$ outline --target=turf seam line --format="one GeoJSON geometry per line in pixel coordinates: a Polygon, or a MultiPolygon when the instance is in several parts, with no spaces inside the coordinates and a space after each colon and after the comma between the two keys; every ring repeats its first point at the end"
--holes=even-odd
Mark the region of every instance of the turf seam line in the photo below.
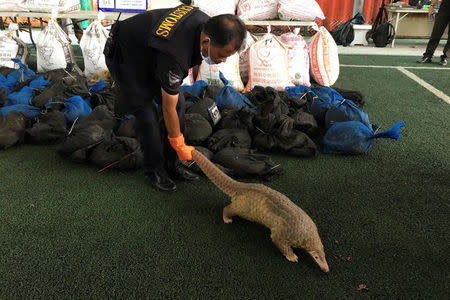
{"type": "Polygon", "coordinates": [[[396,66],[392,66],[372,65],[350,65],[342,64],[340,66],[345,67],[349,67],[372,68],[377,68],[396,69],[400,68],[411,69],[416,69],[435,70],[450,70],[450,68],[436,67],[418,67],[396,66]]]}
{"type": "Polygon", "coordinates": [[[438,97],[440,98],[448,104],[450,104],[450,97],[441,91],[437,89],[428,83],[424,80],[402,67],[397,67],[397,71],[398,70],[403,73],[411,79],[415,81],[422,86],[438,97]]]}

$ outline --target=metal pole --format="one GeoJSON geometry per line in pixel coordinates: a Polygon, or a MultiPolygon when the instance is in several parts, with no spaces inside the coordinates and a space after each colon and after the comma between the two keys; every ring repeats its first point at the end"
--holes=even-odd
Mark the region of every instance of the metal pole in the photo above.
{"type": "Polygon", "coordinates": [[[354,2],[353,17],[356,13],[360,12],[361,13],[363,12],[364,4],[364,0],[354,0],[354,2]]]}

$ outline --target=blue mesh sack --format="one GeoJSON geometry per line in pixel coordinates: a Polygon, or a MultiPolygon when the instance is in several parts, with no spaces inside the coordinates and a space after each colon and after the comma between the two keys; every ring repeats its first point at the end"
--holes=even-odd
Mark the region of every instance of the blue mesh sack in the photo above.
{"type": "Polygon", "coordinates": [[[64,113],[64,114],[68,122],[73,123],[77,118],[81,119],[85,117],[91,113],[92,111],[91,107],[84,101],[82,97],[78,96],[74,96],[70,98],[65,100],[65,108],[60,111],[64,113]]]}
{"type": "Polygon", "coordinates": [[[256,109],[249,99],[237,91],[232,87],[228,85],[228,81],[220,71],[219,76],[224,85],[218,92],[215,97],[217,105],[220,110],[227,109],[237,109],[246,108],[252,110],[256,109]]]}
{"type": "Polygon", "coordinates": [[[300,86],[295,86],[285,87],[285,91],[287,91],[289,97],[294,97],[298,98],[303,96],[306,92],[312,92],[311,88],[303,86],[304,85],[298,85],[300,86]]]}
{"type": "Polygon", "coordinates": [[[360,154],[367,153],[371,147],[374,139],[377,138],[389,138],[399,140],[401,132],[400,128],[406,125],[404,122],[398,122],[391,128],[382,132],[374,134],[372,130],[359,121],[350,121],[346,122],[338,122],[333,124],[325,134],[323,139],[324,153],[329,154],[360,154]]]}
{"type": "Polygon", "coordinates": [[[15,71],[10,72],[6,78],[2,75],[0,73],[0,88],[4,88],[7,95],[8,95],[13,91],[17,84],[17,83],[29,80],[34,78],[37,76],[35,72],[22,63],[22,62],[19,58],[15,58],[11,60],[18,64],[19,64],[19,68],[14,70],[15,71]]]}
{"type": "Polygon", "coordinates": [[[91,88],[90,86],[89,92],[93,94],[101,91],[105,88],[105,82],[104,80],[101,80],[97,81],[91,88]]]}
{"type": "Polygon", "coordinates": [[[0,76],[0,88],[3,88],[6,94],[7,95],[11,93],[14,89],[18,82],[15,78],[11,76],[7,76],[6,79],[1,73],[0,76]]]}
{"type": "Polygon", "coordinates": [[[359,121],[368,127],[372,129],[372,125],[370,123],[367,113],[362,109],[356,105],[352,100],[344,99],[338,104],[330,107],[327,111],[325,115],[325,124],[326,128],[330,128],[335,122],[355,121],[359,121]]]}
{"type": "Polygon", "coordinates": [[[329,108],[333,106],[337,105],[344,99],[338,92],[331,88],[327,87],[320,86],[318,87],[311,88],[312,92],[318,97],[313,97],[312,100],[307,102],[307,106],[309,110],[314,116],[318,123],[323,124],[325,120],[325,115],[329,108]]]}
{"type": "Polygon", "coordinates": [[[187,92],[194,95],[198,97],[201,97],[203,93],[204,88],[207,86],[207,82],[202,80],[198,80],[192,85],[183,85],[182,84],[181,89],[183,92],[187,92]]]}
{"type": "Polygon", "coordinates": [[[21,104],[26,105],[30,104],[30,100],[33,94],[33,90],[32,88],[28,86],[24,86],[20,91],[11,93],[8,95],[8,99],[3,106],[7,106],[21,104]]]}
{"type": "Polygon", "coordinates": [[[44,89],[49,85],[51,84],[51,81],[45,80],[42,75],[40,76],[29,83],[29,87],[35,89],[44,89]]]}

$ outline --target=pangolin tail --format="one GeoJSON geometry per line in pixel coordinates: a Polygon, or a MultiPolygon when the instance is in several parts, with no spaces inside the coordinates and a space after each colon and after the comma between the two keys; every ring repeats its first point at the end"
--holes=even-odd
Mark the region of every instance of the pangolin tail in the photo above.
{"type": "Polygon", "coordinates": [[[197,150],[193,150],[192,153],[193,160],[196,162],[199,167],[212,182],[221,190],[226,194],[232,197],[236,194],[240,183],[231,178],[223,172],[201,153],[197,150]]]}

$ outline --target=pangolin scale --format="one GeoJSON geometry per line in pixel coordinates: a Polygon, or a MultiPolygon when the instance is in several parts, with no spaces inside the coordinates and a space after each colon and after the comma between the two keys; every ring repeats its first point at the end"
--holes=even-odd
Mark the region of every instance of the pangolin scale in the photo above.
{"type": "Polygon", "coordinates": [[[220,170],[202,154],[196,150],[192,150],[192,158],[205,174],[218,188],[231,197],[231,204],[225,207],[223,211],[223,219],[225,223],[232,223],[232,216],[238,216],[243,218],[263,225],[269,228],[271,232],[271,238],[273,242],[287,259],[292,262],[297,262],[298,258],[291,248],[301,248],[306,250],[314,259],[323,272],[328,272],[329,268],[325,256],[323,245],[319,236],[317,228],[313,221],[301,208],[296,205],[286,196],[262,184],[245,183],[234,180],[220,170]]]}

